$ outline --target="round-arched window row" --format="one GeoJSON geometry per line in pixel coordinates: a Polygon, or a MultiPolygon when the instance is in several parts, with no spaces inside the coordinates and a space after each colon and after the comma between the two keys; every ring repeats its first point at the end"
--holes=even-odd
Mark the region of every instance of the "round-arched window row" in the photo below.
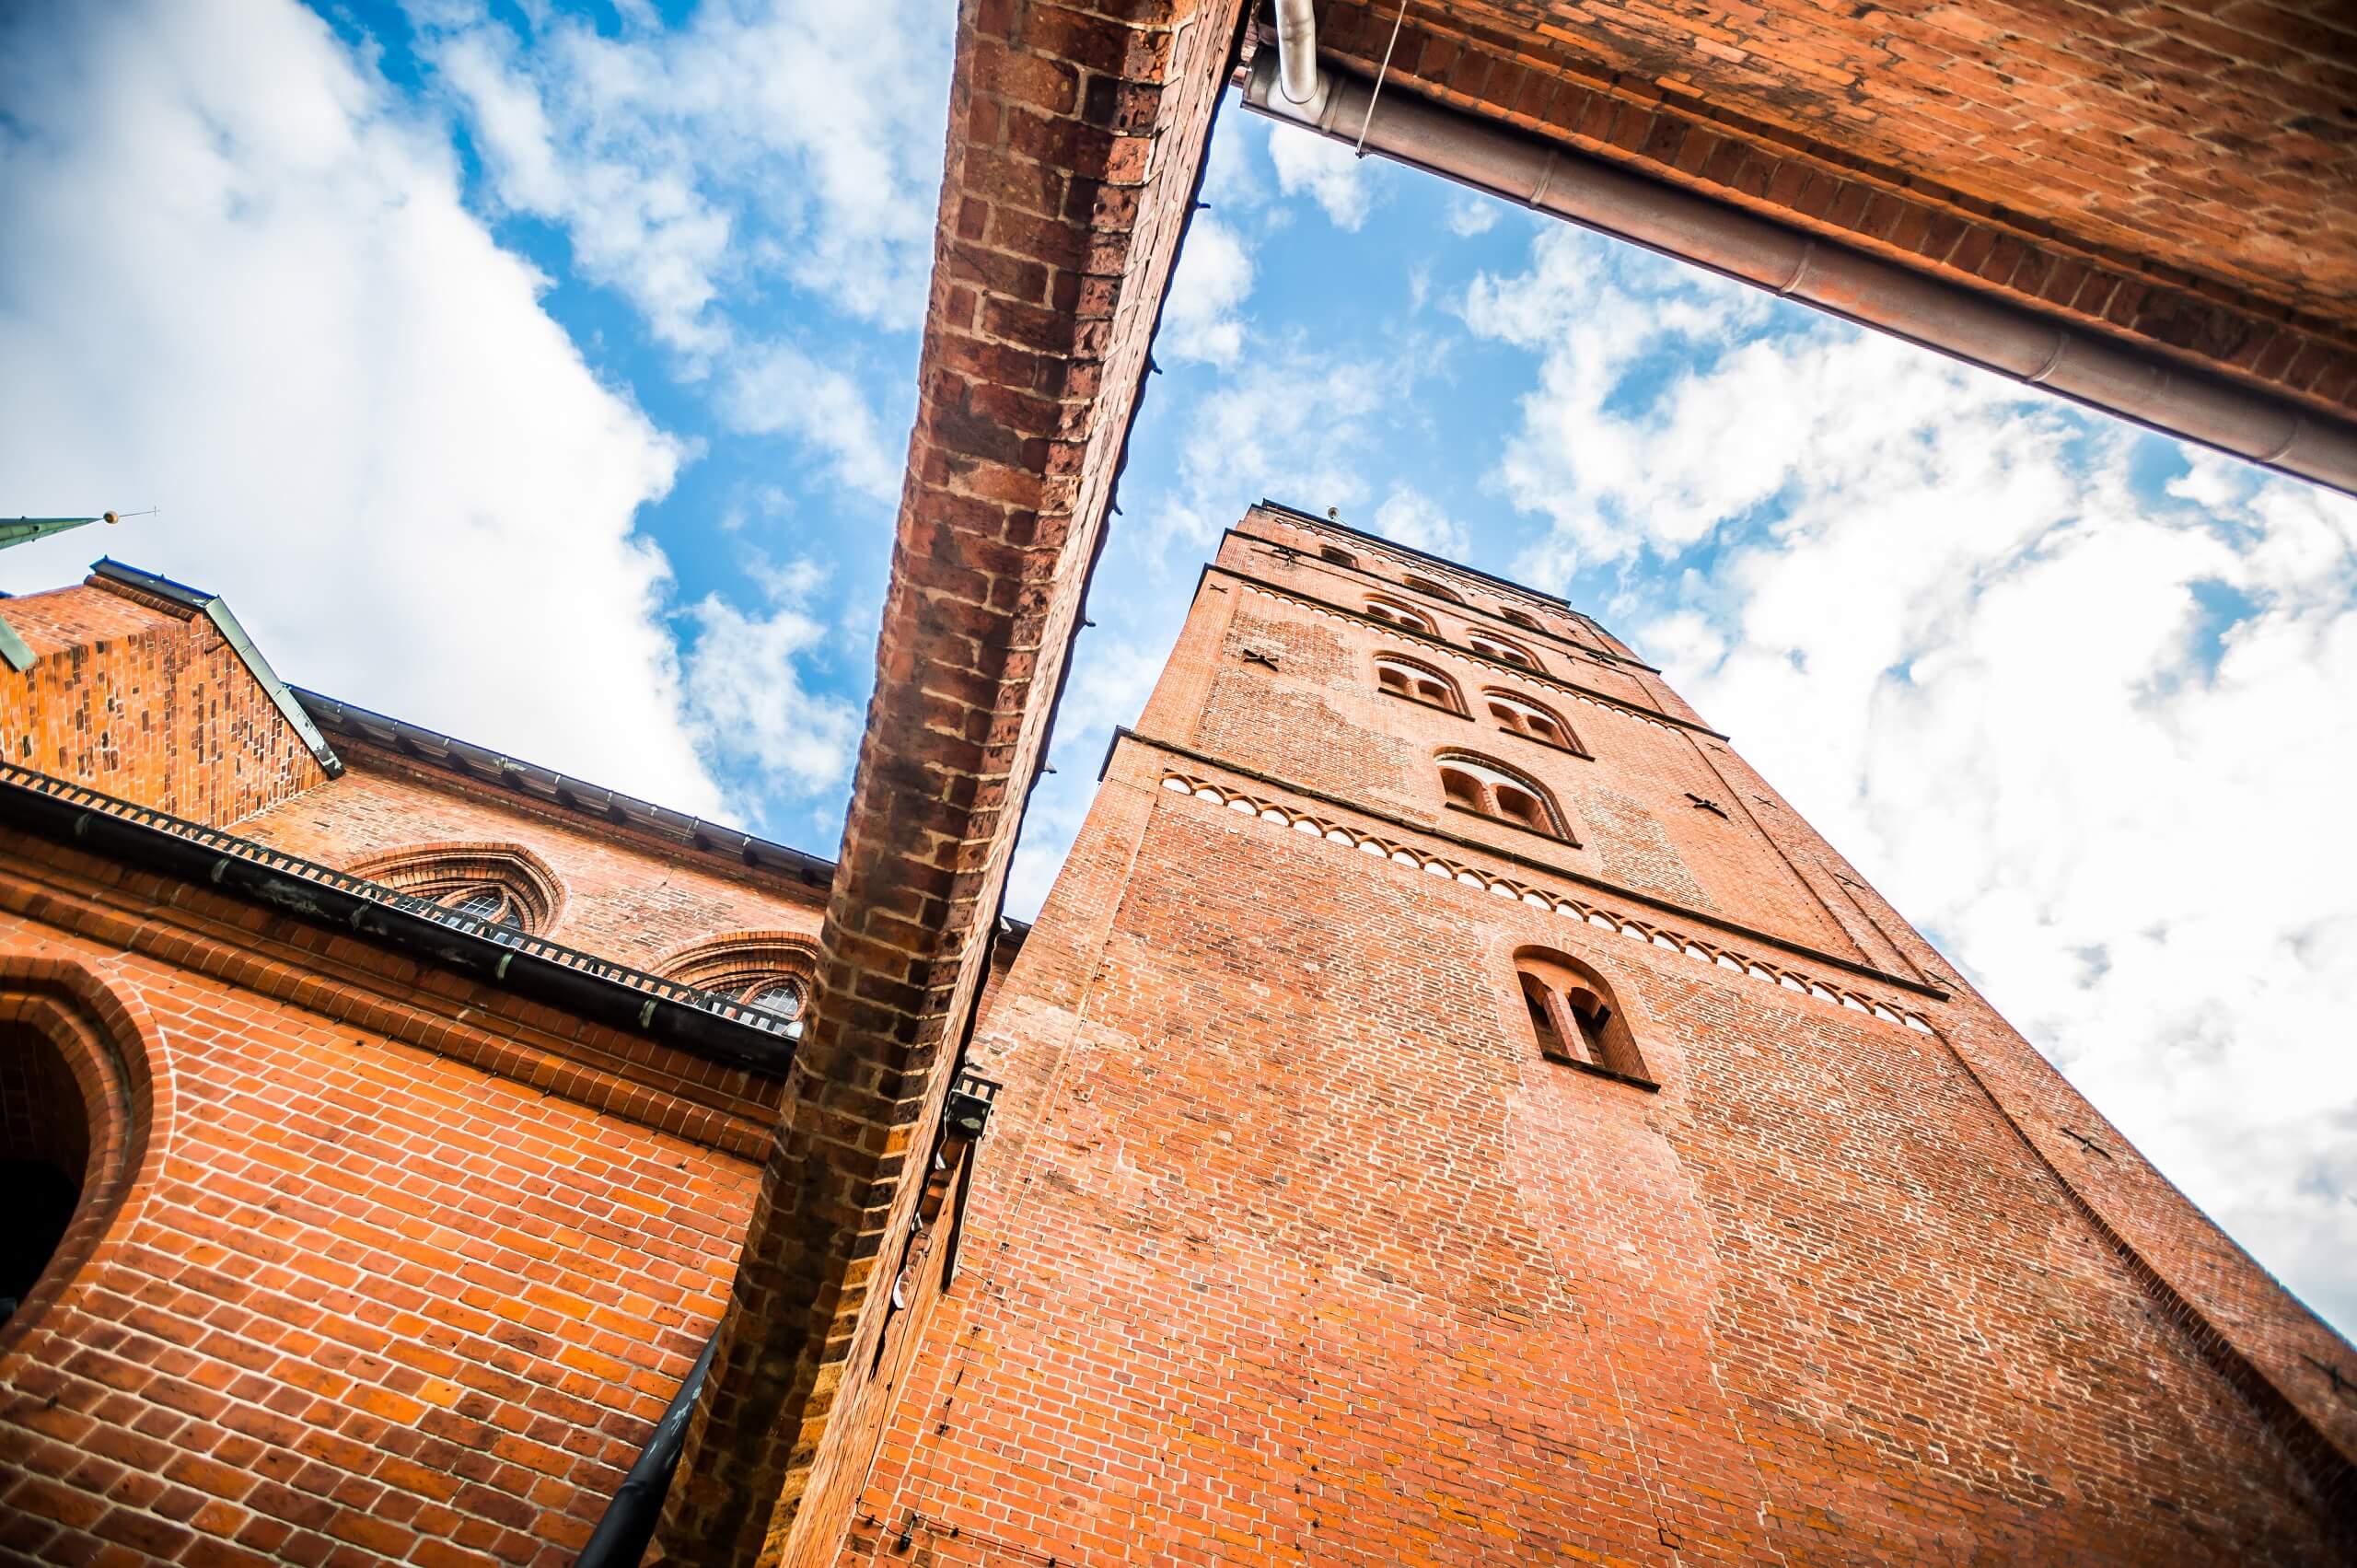
{"type": "Polygon", "coordinates": [[[1538,670],[1543,668],[1535,654],[1518,645],[1502,637],[1480,633],[1469,633],[1468,642],[1473,650],[1489,657],[1520,668],[1538,670]]]}
{"type": "Polygon", "coordinates": [[[1449,807],[1510,824],[1549,837],[1568,840],[1562,815],[1546,790],[1535,781],[1495,761],[1458,752],[1444,752],[1437,761],[1444,798],[1449,807]]]}

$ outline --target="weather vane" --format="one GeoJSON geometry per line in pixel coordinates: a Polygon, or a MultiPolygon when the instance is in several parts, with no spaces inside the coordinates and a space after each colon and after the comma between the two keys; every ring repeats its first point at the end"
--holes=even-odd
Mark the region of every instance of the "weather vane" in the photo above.
{"type": "MultiPolygon", "coordinates": [[[[0,550],[56,535],[100,520],[111,525],[119,522],[125,517],[153,515],[160,510],[156,506],[138,513],[122,514],[110,510],[95,517],[22,517],[0,520],[0,550]]],[[[0,618],[0,661],[19,673],[30,668],[37,656],[6,622],[0,618]]]]}

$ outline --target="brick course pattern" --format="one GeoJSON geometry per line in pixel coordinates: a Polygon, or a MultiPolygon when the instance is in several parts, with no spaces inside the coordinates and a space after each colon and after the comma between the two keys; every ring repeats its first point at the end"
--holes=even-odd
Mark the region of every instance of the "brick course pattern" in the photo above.
{"type": "MultiPolygon", "coordinates": [[[[0,1082],[12,1148],[41,1148],[25,1121],[47,1117],[63,1162],[86,1170],[84,1203],[32,1297],[0,1330],[0,1558],[45,1562],[549,1564],[570,1562],[719,1318],[778,1109],[776,1077],[691,1056],[362,939],[86,851],[0,828],[0,1082]]],[[[27,761],[334,867],[441,854],[468,867],[509,856],[544,877],[543,934],[637,970],[691,969],[744,937],[772,956],[814,946],[821,912],[807,886],[614,823],[592,807],[563,810],[359,741],[343,743],[343,775],[328,781],[259,684],[201,617],[97,584],[9,601],[41,661],[8,695],[7,738],[33,740],[27,761]]]]}
{"type": "Polygon", "coordinates": [[[1393,49],[1393,0],[1329,0],[1320,9],[1320,52],[1370,76],[1391,50],[1386,89],[1422,95],[2094,330],[2130,338],[2346,416],[2357,408],[2357,31],[2341,7],[2259,0],[2223,6],[2049,5],[1949,0],[1834,6],[1793,0],[1711,7],[1526,0],[1411,0],[1393,49]]]}
{"type": "Polygon", "coordinates": [[[907,1232],[1007,863],[1120,462],[1161,301],[1193,199],[1213,111],[1234,55],[1239,0],[1133,0],[1109,6],[966,0],[959,11],[947,157],[915,421],[868,722],[821,947],[813,1028],[803,1041],[705,1396],[698,1407],[657,1546],[675,1560],[714,1564],[830,1561],[887,1410],[870,1370],[887,1314],[877,1260],[907,1232]]]}
{"type": "MultiPolygon", "coordinates": [[[[839,1562],[847,1564],[1697,1562],[2316,1562],[2351,1553],[2357,1425],[2317,1365],[2357,1371],[2357,1357],[2172,1191],[1735,754],[1632,661],[1593,678],[1651,692],[1655,720],[1575,709],[1594,759],[1564,758],[1542,781],[1571,799],[1591,773],[1620,804],[1582,816],[1580,849],[1456,820],[1417,763],[1448,742],[1502,753],[1502,729],[1374,693],[1365,625],[1317,610],[1405,563],[1387,548],[1263,507],[1225,542],[1136,735],[1121,741],[1065,868],[976,1042],[979,1065],[1008,1084],[976,1175],[966,1272],[936,1308],[839,1562]],[[1561,953],[1602,977],[1658,1091],[1543,1058],[1513,978],[1516,954],[1561,953]],[[1610,885],[1615,841],[1673,858],[1706,902],[1610,885]],[[1688,934],[1666,944],[1569,915],[1542,888],[1688,934]],[[1321,726],[1325,749],[1268,735],[1253,710],[1321,726]],[[1829,984],[1763,982],[1736,952],[1829,984]],[[1356,568],[1317,563],[1311,541],[1347,547],[1356,568]]],[[[1555,602],[1460,575],[1464,606],[1394,591],[1458,639],[1512,606],[1549,627],[1521,637],[1558,676],[1607,645],[1555,602]]]]}
{"type": "MultiPolygon", "coordinates": [[[[148,1092],[108,1096],[102,1139],[145,1149],[90,1249],[68,1249],[60,1290],[0,1331],[0,1549],[43,1562],[558,1564],[571,1561],[716,1318],[758,1169],[753,1162],[203,972],[10,912],[0,928],[0,1015],[86,1038],[148,1092]]],[[[18,908],[31,852],[17,844],[0,890],[18,908]]],[[[58,917],[76,900],[56,889],[33,902],[58,917]]]]}
{"type": "Polygon", "coordinates": [[[326,773],[209,619],[168,601],[151,599],[95,577],[84,585],[8,599],[7,621],[35,653],[38,662],[23,673],[0,668],[0,737],[10,761],[215,826],[230,824],[324,782],[326,773]]]}

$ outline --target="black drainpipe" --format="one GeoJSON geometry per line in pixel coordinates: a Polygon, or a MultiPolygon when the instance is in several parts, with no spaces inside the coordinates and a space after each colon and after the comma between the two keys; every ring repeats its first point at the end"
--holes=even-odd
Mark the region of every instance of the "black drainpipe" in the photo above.
{"type": "Polygon", "coordinates": [[[576,1568],[637,1568],[653,1536],[681,1452],[687,1427],[715,1353],[719,1331],[718,1325],[656,1425],[648,1443],[632,1467],[576,1561],[576,1568]]]}

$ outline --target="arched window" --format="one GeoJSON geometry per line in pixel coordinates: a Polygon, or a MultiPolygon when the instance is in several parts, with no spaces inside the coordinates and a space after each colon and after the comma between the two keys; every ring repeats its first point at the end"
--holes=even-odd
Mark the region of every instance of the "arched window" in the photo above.
{"type": "Polygon", "coordinates": [[[1608,985],[1589,967],[1562,954],[1527,947],[1515,954],[1515,965],[1524,1009],[1540,1053],[1549,1060],[1599,1071],[1651,1087],[1654,1082],[1608,985]]]}
{"type": "Polygon", "coordinates": [[[1566,838],[1560,816],[1541,785],[1496,763],[1458,753],[1445,753],[1438,761],[1444,796],[1450,806],[1510,823],[1550,837],[1566,838]]]}
{"type": "Polygon", "coordinates": [[[804,937],[783,932],[741,932],[703,939],[670,956],[658,968],[665,977],[761,1011],[783,1023],[786,1036],[796,1039],[804,1032],[816,968],[816,951],[804,937]]]}
{"type": "Polygon", "coordinates": [[[518,844],[477,843],[423,846],[373,857],[350,866],[351,873],[498,929],[522,934],[540,934],[550,930],[562,901],[562,888],[545,861],[518,844]]]}
{"type": "Polygon", "coordinates": [[[1553,712],[1529,701],[1492,688],[1483,691],[1483,700],[1492,718],[1504,729],[1539,742],[1585,756],[1589,755],[1566,723],[1553,712]]]}
{"type": "Polygon", "coordinates": [[[444,895],[435,900],[444,906],[488,923],[519,929],[524,925],[518,900],[505,888],[493,884],[482,884],[463,888],[444,895]]]}
{"type": "Polygon", "coordinates": [[[1322,546],[1318,552],[1321,559],[1329,563],[1345,567],[1354,568],[1357,564],[1355,556],[1347,552],[1332,546],[1322,546]]]}
{"type": "Polygon", "coordinates": [[[1514,624],[1534,633],[1544,633],[1545,628],[1532,617],[1518,610],[1509,607],[1503,607],[1499,612],[1502,618],[1514,624]]]}
{"type": "Polygon", "coordinates": [[[1526,668],[1537,669],[1541,668],[1535,655],[1517,645],[1500,637],[1476,633],[1469,636],[1469,644],[1476,651],[1488,656],[1526,668]]]}
{"type": "Polygon", "coordinates": [[[807,1005],[807,990],[804,982],[797,979],[761,980],[742,999],[749,1005],[772,1014],[798,1028],[807,1005]]]}
{"type": "Polygon", "coordinates": [[[1366,608],[1367,614],[1378,621],[1429,634],[1434,632],[1434,624],[1423,615],[1394,601],[1379,598],[1369,598],[1366,608]]]}
{"type": "Polygon", "coordinates": [[[1463,604],[1462,596],[1453,589],[1428,577],[1412,574],[1402,576],[1402,585],[1411,589],[1448,602],[1463,604]]]}
{"type": "Polygon", "coordinates": [[[1461,695],[1453,680],[1431,668],[1396,656],[1377,655],[1375,665],[1379,690],[1393,694],[1461,714],[1465,711],[1461,695]]]}

